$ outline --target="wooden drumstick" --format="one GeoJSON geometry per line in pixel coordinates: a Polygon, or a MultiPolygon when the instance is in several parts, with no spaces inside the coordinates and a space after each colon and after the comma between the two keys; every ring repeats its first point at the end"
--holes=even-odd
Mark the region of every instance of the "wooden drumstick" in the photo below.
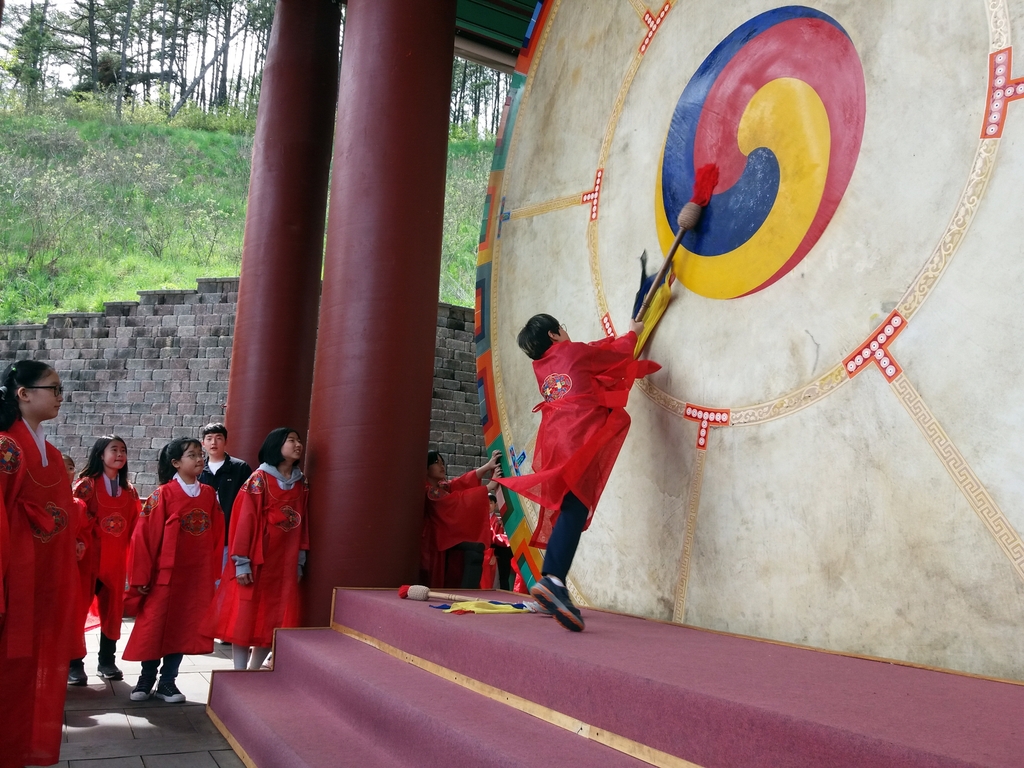
{"type": "Polygon", "coordinates": [[[703,209],[709,202],[719,176],[717,165],[707,164],[696,170],[693,197],[681,210],[677,219],[678,231],[664,262],[649,289],[634,319],[638,322],[642,322],[657,290],[665,279],[672,266],[674,256],[686,231],[692,229],[698,222],[703,209]]]}
{"type": "Polygon", "coordinates": [[[420,585],[404,585],[398,589],[399,596],[403,599],[410,599],[420,601],[427,601],[431,599],[439,600],[447,602],[463,602],[476,600],[476,598],[454,594],[430,591],[428,587],[420,585]]]}

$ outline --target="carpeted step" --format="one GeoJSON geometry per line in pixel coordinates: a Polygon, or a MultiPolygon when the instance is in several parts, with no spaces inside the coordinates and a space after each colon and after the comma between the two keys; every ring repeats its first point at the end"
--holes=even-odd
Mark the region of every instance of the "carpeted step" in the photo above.
{"type": "MultiPolygon", "coordinates": [[[[782,645],[600,611],[583,611],[588,627],[583,633],[567,633],[549,618],[536,615],[451,615],[382,590],[337,590],[334,619],[338,631],[353,630],[404,652],[609,732],[710,768],[741,765],[751,768],[853,768],[861,766],[911,768],[1019,767],[1024,753],[1024,686],[782,645]]],[[[507,593],[473,593],[496,599],[511,599],[507,593]]]]}
{"type": "Polygon", "coordinates": [[[210,707],[260,768],[316,766],[492,766],[528,768],[576,763],[589,766],[643,766],[642,762],[480,695],[332,630],[279,630],[275,644],[275,670],[269,673],[216,673],[212,687],[210,707]]]}
{"type": "Polygon", "coordinates": [[[248,756],[258,768],[318,768],[322,766],[358,766],[368,768],[390,768],[398,764],[395,760],[348,723],[338,718],[334,712],[322,708],[317,699],[301,687],[282,680],[272,672],[232,672],[216,671],[211,685],[209,709],[243,748],[248,756]]]}

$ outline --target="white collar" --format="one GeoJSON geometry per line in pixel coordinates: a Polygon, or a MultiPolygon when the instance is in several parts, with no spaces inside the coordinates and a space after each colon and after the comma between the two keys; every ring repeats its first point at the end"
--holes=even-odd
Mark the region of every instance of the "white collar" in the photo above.
{"type": "Polygon", "coordinates": [[[198,480],[193,484],[190,485],[185,483],[178,473],[175,473],[174,478],[187,495],[193,498],[198,497],[201,491],[201,484],[198,480]]]}
{"type": "Polygon", "coordinates": [[[118,497],[121,493],[121,489],[118,478],[113,479],[109,478],[105,473],[102,476],[105,482],[105,485],[108,495],[114,498],[118,497]]]}
{"type": "Polygon", "coordinates": [[[29,432],[32,434],[41,457],[41,463],[44,468],[48,466],[46,447],[46,442],[44,428],[44,422],[40,422],[35,430],[30,429],[26,421],[25,425],[29,432]]]}

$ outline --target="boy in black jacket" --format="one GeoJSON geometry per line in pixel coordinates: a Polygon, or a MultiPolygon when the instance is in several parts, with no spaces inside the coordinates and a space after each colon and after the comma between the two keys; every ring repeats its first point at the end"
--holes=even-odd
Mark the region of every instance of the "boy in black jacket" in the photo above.
{"type": "Polygon", "coordinates": [[[246,462],[228,455],[226,449],[228,433],[224,423],[209,423],[201,429],[201,441],[207,456],[204,468],[199,477],[199,481],[214,488],[225,517],[225,563],[231,512],[235,497],[242,485],[252,473],[252,469],[246,462]]]}

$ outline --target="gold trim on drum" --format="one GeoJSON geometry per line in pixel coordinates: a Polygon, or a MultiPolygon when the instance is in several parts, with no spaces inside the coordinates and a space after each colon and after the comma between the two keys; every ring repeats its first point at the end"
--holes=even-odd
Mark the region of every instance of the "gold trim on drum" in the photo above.
{"type": "Polygon", "coordinates": [[[992,173],[1000,139],[981,139],[969,179],[961,195],[956,209],[946,230],[932,254],[897,306],[897,310],[908,320],[921,306],[948,266],[972,222],[992,173]]]}
{"type": "Polygon", "coordinates": [[[587,192],[581,192],[540,203],[509,210],[509,219],[516,219],[527,218],[577,206],[582,204],[582,198],[587,192]]]}
{"type": "Polygon", "coordinates": [[[703,476],[706,458],[706,450],[698,449],[691,478],[689,491],[683,548],[675,593],[675,600],[672,621],[678,623],[683,623],[685,614],[685,604],[696,525],[702,487],[703,476]]]}
{"type": "Polygon", "coordinates": [[[648,10],[641,0],[629,0],[629,2],[632,6],[638,15],[641,20],[643,19],[648,10]]]}
{"type": "Polygon", "coordinates": [[[905,374],[900,374],[889,385],[912,418],[955,483],[1012,565],[1018,576],[1024,582],[1024,542],[993,498],[922,399],[905,374]]]}
{"type": "Polygon", "coordinates": [[[1010,46],[1010,26],[1008,6],[1006,0],[988,0],[987,5],[990,29],[990,50],[994,52],[1010,46]]]}

